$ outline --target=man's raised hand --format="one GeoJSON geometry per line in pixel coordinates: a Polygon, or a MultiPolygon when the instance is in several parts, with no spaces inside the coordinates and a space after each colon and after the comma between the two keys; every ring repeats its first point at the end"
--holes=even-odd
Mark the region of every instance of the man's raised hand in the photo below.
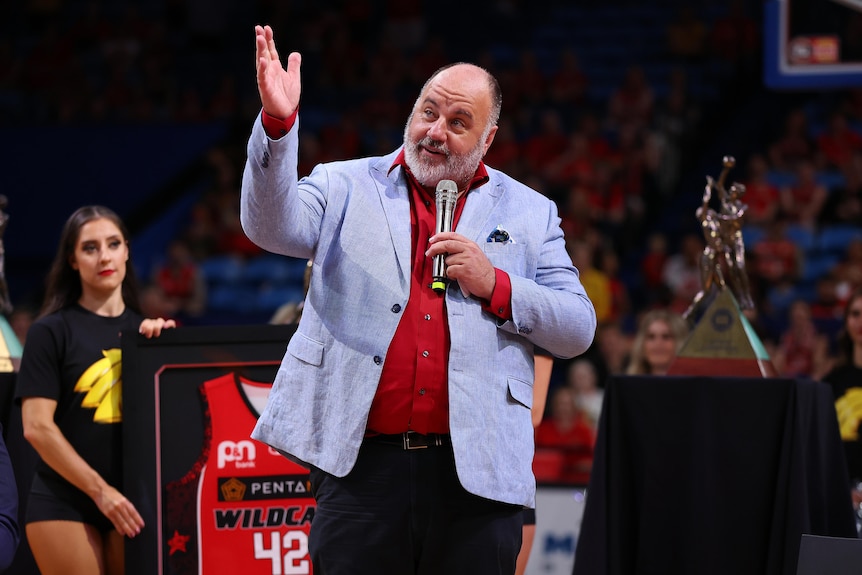
{"type": "Polygon", "coordinates": [[[271,26],[255,26],[257,83],[263,109],[269,115],[279,119],[286,119],[298,108],[301,90],[300,72],[301,56],[297,51],[290,53],[287,60],[287,70],[282,66],[276,49],[271,26]]]}

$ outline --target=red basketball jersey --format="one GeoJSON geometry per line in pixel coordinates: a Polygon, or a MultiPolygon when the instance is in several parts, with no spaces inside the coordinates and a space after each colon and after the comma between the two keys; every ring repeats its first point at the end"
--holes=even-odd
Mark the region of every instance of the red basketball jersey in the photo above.
{"type": "Polygon", "coordinates": [[[315,504],[310,492],[307,469],[289,460],[268,446],[249,437],[259,415],[251,403],[255,397],[267,396],[272,384],[251,382],[232,373],[203,383],[202,388],[207,414],[204,446],[199,460],[185,477],[166,486],[165,554],[169,572],[177,575],[239,573],[243,575],[306,575],[312,573],[307,541],[315,504]],[[194,525],[188,520],[194,500],[194,525]]]}

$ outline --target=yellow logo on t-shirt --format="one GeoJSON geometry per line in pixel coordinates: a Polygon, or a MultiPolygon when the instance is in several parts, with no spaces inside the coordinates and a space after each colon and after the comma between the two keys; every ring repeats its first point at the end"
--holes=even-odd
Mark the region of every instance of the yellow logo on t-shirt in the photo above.
{"type": "Polygon", "coordinates": [[[854,441],[859,439],[859,427],[862,420],[862,388],[853,387],[847,390],[845,394],[836,401],[835,405],[838,417],[841,437],[845,441],[854,441]]]}
{"type": "Polygon", "coordinates": [[[74,388],[74,392],[87,392],[82,401],[82,407],[91,409],[95,408],[93,420],[98,423],[116,423],[122,421],[121,406],[121,373],[122,369],[121,356],[121,349],[115,348],[102,351],[104,357],[93,363],[79,378],[74,388]]]}

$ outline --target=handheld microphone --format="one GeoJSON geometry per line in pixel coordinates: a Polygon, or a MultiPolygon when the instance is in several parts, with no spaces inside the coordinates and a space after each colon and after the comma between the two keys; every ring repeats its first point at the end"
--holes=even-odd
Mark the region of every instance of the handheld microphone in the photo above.
{"type": "MultiPolygon", "coordinates": [[[[452,231],[455,208],[458,195],[458,189],[456,183],[451,180],[441,180],[436,187],[436,233],[452,231]]],[[[438,292],[445,292],[447,281],[445,258],[446,253],[433,256],[432,281],[432,289],[438,292]]]]}

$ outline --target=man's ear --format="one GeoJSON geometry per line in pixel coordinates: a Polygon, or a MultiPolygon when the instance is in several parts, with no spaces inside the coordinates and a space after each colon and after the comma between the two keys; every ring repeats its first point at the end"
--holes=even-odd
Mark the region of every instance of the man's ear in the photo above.
{"type": "Polygon", "coordinates": [[[491,128],[484,144],[484,151],[482,155],[484,157],[491,145],[493,141],[498,128],[498,126],[496,125],[491,128]]]}

